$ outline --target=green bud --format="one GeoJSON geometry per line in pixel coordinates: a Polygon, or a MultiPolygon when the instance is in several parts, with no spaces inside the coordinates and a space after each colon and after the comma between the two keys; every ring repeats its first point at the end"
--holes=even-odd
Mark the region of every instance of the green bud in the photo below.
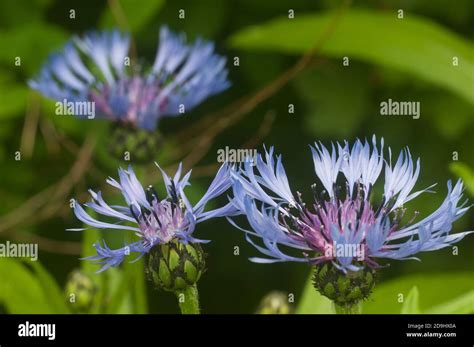
{"type": "Polygon", "coordinates": [[[80,313],[84,313],[89,311],[93,302],[96,293],[98,288],[91,278],[79,270],[74,270],[69,276],[65,286],[65,291],[66,299],[68,304],[74,312],[80,313]]]}
{"type": "Polygon", "coordinates": [[[365,267],[358,271],[348,271],[347,275],[338,269],[331,263],[326,263],[314,266],[313,284],[316,290],[331,300],[337,305],[345,307],[351,307],[355,305],[360,301],[366,299],[371,293],[375,284],[375,270],[365,267]]]}
{"type": "Polygon", "coordinates": [[[289,302],[288,296],[284,293],[276,291],[273,291],[266,295],[262,300],[258,309],[256,313],[259,314],[289,314],[293,313],[293,309],[289,302]]]}
{"type": "Polygon", "coordinates": [[[181,291],[197,282],[205,270],[205,266],[204,253],[199,243],[193,243],[183,244],[174,239],[168,243],[154,246],[147,255],[147,263],[146,270],[148,278],[160,289],[174,292],[181,291]]]}
{"type": "Polygon", "coordinates": [[[145,163],[151,161],[156,157],[157,151],[161,145],[161,137],[158,132],[151,132],[141,129],[139,129],[130,124],[114,123],[108,148],[108,149],[111,154],[122,161],[127,152],[128,152],[130,156],[129,160],[140,163],[145,163]]]}

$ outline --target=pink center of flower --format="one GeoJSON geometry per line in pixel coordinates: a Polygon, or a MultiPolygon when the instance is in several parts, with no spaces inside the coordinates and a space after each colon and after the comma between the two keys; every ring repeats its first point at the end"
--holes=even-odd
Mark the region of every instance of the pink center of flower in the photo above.
{"type": "Polygon", "coordinates": [[[335,230],[341,234],[348,233],[350,238],[360,234],[362,236],[357,244],[365,248],[364,240],[367,230],[372,226],[376,224],[377,214],[372,207],[369,202],[358,198],[354,199],[348,197],[344,200],[334,199],[330,201],[325,201],[320,204],[314,204],[314,212],[309,211],[306,207],[302,212],[300,222],[298,226],[300,233],[300,237],[304,239],[305,243],[318,252],[324,254],[331,254],[334,246],[334,240],[332,235],[335,230]]]}
{"type": "Polygon", "coordinates": [[[95,102],[97,109],[109,117],[135,124],[145,115],[156,114],[162,113],[166,110],[167,102],[166,98],[160,101],[159,96],[162,90],[158,81],[147,80],[139,76],[133,76],[120,79],[113,85],[105,85],[99,90],[95,90],[91,92],[90,97],[91,101],[95,102]]]}
{"type": "Polygon", "coordinates": [[[162,201],[152,200],[152,209],[151,213],[142,214],[139,218],[139,225],[141,230],[139,235],[147,240],[150,244],[161,243],[166,243],[175,237],[177,232],[184,230],[187,226],[187,222],[185,218],[182,209],[172,202],[166,201],[167,200],[162,201]]]}

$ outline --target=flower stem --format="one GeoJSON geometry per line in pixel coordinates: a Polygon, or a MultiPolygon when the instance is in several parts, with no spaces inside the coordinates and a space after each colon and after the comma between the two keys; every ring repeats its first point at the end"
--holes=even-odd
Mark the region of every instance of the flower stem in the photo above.
{"type": "Polygon", "coordinates": [[[176,293],[181,311],[182,314],[200,314],[199,300],[199,296],[198,291],[196,284],[187,287],[187,288],[182,291],[176,292],[176,293]]]}
{"type": "Polygon", "coordinates": [[[361,304],[359,303],[358,303],[351,306],[341,306],[337,304],[334,304],[335,310],[337,314],[360,314],[362,310],[361,304]]]}

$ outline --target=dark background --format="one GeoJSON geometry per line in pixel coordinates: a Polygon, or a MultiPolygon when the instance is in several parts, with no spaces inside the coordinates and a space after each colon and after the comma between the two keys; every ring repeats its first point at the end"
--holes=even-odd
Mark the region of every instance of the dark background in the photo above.
{"type": "MultiPolygon", "coordinates": [[[[68,207],[68,199],[76,197],[85,202],[87,188],[104,189],[106,176],[116,177],[116,169],[120,163],[108,158],[104,149],[109,129],[103,122],[83,122],[54,115],[49,102],[27,89],[26,81],[37,73],[49,53],[58,48],[70,37],[115,22],[102,19],[112,14],[106,1],[1,1],[0,8],[0,196],[0,237],[4,240],[32,240],[40,242],[40,262],[63,287],[71,270],[80,266],[79,255],[69,254],[68,247],[54,241],[81,242],[82,233],[66,233],[65,229],[79,225],[68,207]],[[93,153],[94,170],[89,170],[76,182],[72,182],[57,210],[49,216],[46,208],[57,205],[48,194],[16,216],[10,215],[30,198],[61,179],[70,169],[76,157],[75,152],[67,150],[65,144],[47,135],[49,126],[64,136],[72,147],[80,147],[87,135],[99,128],[99,142],[93,153]],[[22,56],[22,67],[12,67],[12,56],[22,56]],[[22,161],[12,160],[16,150],[21,150],[22,161]],[[76,10],[76,19],[67,17],[71,8],[76,10]],[[31,115],[35,107],[40,108],[37,116],[31,115]]],[[[351,59],[350,68],[343,68],[340,57],[316,56],[318,64],[312,64],[270,97],[261,101],[237,123],[221,132],[196,166],[215,165],[217,150],[224,147],[239,148],[249,139],[274,146],[283,158],[292,188],[307,194],[315,176],[308,145],[316,140],[324,143],[370,137],[374,134],[384,138],[395,154],[408,144],[414,157],[421,157],[421,174],[415,189],[421,189],[438,181],[437,194],[424,194],[408,205],[410,216],[416,209],[425,215],[436,208],[446,196],[446,179],[457,179],[460,171],[451,165],[453,151],[457,151],[464,168],[463,175],[472,180],[474,161],[472,139],[474,113],[471,102],[453,92],[424,80],[418,76],[366,61],[351,59]],[[383,118],[379,113],[379,103],[388,99],[421,101],[421,118],[415,121],[409,117],[383,118]],[[295,114],[288,114],[288,104],[295,104],[295,114]],[[258,135],[264,119],[270,120],[262,126],[267,134],[258,135]]],[[[212,97],[184,117],[162,120],[159,131],[169,140],[156,157],[166,165],[175,163],[169,155],[180,143],[175,134],[240,98],[255,93],[296,63],[300,56],[291,54],[235,49],[228,42],[229,37],[248,26],[261,24],[276,17],[286,16],[290,7],[296,14],[324,12],[340,6],[340,1],[254,1],[246,0],[224,1],[201,0],[197,1],[167,1],[149,11],[145,1],[137,1],[124,15],[137,18],[138,25],[133,24],[133,37],[143,62],[152,63],[156,52],[159,28],[165,24],[175,31],[184,31],[189,39],[199,36],[216,41],[217,52],[228,57],[228,66],[232,88],[212,97]],[[182,8],[186,10],[186,20],[179,20],[177,11],[182,8]],[[238,67],[231,65],[235,55],[241,60],[238,67]]],[[[208,255],[208,269],[199,284],[203,313],[253,313],[263,296],[274,289],[292,293],[299,297],[310,270],[305,264],[287,263],[269,265],[253,264],[246,259],[258,252],[245,242],[243,233],[234,229],[224,220],[214,220],[198,226],[199,237],[213,240],[204,247],[208,255]],[[240,247],[240,256],[234,256],[234,246],[240,247]]],[[[395,13],[399,8],[437,24],[464,40],[473,40],[474,1],[425,1],[353,1],[350,10],[363,8],[382,13],[395,13]]],[[[380,282],[411,274],[448,273],[456,271],[472,271],[474,238],[469,236],[459,244],[459,256],[451,256],[451,249],[421,254],[421,261],[393,261],[380,274],[380,282]]],[[[173,294],[156,292],[148,286],[149,312],[178,312],[173,294]]],[[[191,196],[203,191],[211,179],[197,173],[190,191],[191,196]]],[[[472,229],[474,217],[470,212],[453,226],[456,232],[472,229]]],[[[149,171],[156,170],[151,166],[142,170],[145,184],[159,184],[149,171]]],[[[105,236],[118,246],[122,241],[122,233],[105,236]]],[[[110,190],[104,193],[106,201],[119,197],[117,193],[110,190]]]]}

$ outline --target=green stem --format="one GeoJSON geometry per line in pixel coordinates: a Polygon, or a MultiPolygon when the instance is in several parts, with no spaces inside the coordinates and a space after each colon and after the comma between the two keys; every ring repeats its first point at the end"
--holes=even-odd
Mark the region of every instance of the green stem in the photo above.
{"type": "Polygon", "coordinates": [[[182,314],[200,314],[199,300],[199,296],[198,291],[196,284],[192,285],[193,286],[188,286],[185,290],[177,292],[176,293],[181,311],[182,314]]]}
{"type": "Polygon", "coordinates": [[[351,306],[342,306],[335,304],[334,303],[335,310],[337,314],[360,314],[362,310],[361,304],[359,303],[356,304],[351,306]]]}

